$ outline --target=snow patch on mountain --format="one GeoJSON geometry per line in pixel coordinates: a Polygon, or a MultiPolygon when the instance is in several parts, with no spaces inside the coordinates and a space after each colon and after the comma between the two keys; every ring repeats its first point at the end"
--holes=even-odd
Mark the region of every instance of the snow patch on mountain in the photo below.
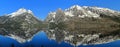
{"type": "Polygon", "coordinates": [[[24,13],[28,13],[32,14],[32,11],[31,10],[27,10],[23,8],[22,8],[17,11],[10,14],[8,14],[12,16],[10,17],[14,17],[24,13]]]}
{"type": "Polygon", "coordinates": [[[68,9],[72,9],[76,8],[78,10],[83,10],[83,8],[82,7],[78,5],[75,5],[71,7],[68,9]]]}
{"type": "Polygon", "coordinates": [[[100,16],[97,14],[92,12],[92,11],[84,9],[84,7],[87,8],[87,6],[83,6],[83,7],[76,5],[73,6],[65,10],[65,14],[68,15],[69,13],[69,16],[77,16],[81,18],[87,17],[91,17],[98,18],[100,16]]]}
{"type": "Polygon", "coordinates": [[[73,12],[65,12],[65,15],[72,17],[75,16],[71,13],[73,12]]]}
{"type": "MultiPolygon", "coordinates": [[[[87,6],[82,6],[84,7],[77,5],[73,5],[75,6],[71,6],[70,8],[64,10],[65,17],[72,17],[76,16],[81,18],[90,17],[96,18],[100,18],[100,16],[96,11],[96,13],[89,9],[91,8],[87,6]]],[[[48,14],[48,18],[53,19],[51,18],[55,18],[56,14],[56,12],[51,12],[48,14]]],[[[100,9],[105,9],[103,8],[93,8],[97,10],[100,9]]],[[[104,11],[108,10],[110,9],[106,9],[104,11]]]]}

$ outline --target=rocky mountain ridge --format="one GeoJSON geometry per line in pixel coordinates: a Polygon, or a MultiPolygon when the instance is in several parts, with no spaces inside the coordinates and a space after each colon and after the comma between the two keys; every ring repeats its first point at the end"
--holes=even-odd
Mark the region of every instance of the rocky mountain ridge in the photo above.
{"type": "Polygon", "coordinates": [[[120,21],[119,23],[120,17],[120,12],[108,9],[108,8],[93,7],[85,6],[82,7],[77,5],[75,5],[67,9],[63,10],[59,9],[55,12],[50,12],[48,15],[48,16],[45,21],[47,22],[45,23],[48,23],[49,30],[46,31],[49,37],[50,38],[58,41],[59,42],[64,41],[72,44],[73,45],[79,45],[88,44],[86,45],[91,44],[100,44],[110,42],[116,40],[118,40],[120,38],[119,36],[120,32],[119,28],[120,30],[120,21]]]}

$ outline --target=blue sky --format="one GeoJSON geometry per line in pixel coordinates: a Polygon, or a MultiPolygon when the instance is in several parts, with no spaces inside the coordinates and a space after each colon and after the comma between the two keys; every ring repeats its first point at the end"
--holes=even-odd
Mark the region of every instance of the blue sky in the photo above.
{"type": "Polygon", "coordinates": [[[87,6],[96,6],[105,8],[109,8],[115,10],[120,11],[120,0],[1,0],[0,3],[0,13],[1,17],[2,15],[11,13],[19,9],[19,8],[23,8],[32,10],[35,16],[43,20],[44,19],[46,18],[47,14],[51,11],[55,11],[59,8],[63,9],[63,10],[70,7],[74,5],[87,6]]]}

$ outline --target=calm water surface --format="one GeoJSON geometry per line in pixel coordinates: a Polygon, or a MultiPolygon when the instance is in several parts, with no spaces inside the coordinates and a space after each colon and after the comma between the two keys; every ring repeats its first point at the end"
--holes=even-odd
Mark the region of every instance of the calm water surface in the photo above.
{"type": "MultiPolygon", "coordinates": [[[[64,42],[58,43],[54,40],[52,40],[48,39],[48,38],[45,32],[42,31],[42,32],[37,33],[32,39],[31,41],[21,44],[18,42],[10,38],[2,36],[0,36],[0,47],[75,47],[70,44],[63,41],[64,42]]],[[[119,40],[105,44],[93,45],[89,45],[83,46],[84,45],[77,46],[80,47],[120,47],[120,40],[119,40]]]]}

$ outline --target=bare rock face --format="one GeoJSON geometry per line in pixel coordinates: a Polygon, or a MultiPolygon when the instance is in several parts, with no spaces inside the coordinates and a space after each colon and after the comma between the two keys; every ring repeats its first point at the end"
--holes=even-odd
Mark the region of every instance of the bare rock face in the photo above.
{"type": "Polygon", "coordinates": [[[35,17],[32,12],[32,11],[24,9],[25,8],[22,8],[17,11],[7,15],[3,16],[0,17],[0,35],[7,36],[17,40],[17,41],[21,42],[21,43],[26,41],[32,38],[34,34],[35,34],[41,29],[40,26],[42,23],[42,22],[35,17]]]}
{"type": "Polygon", "coordinates": [[[120,38],[120,12],[108,9],[108,8],[93,7],[83,6],[83,7],[76,5],[75,5],[71,7],[63,11],[64,10],[58,9],[56,12],[52,12],[48,14],[48,16],[45,21],[46,21],[47,24],[48,22],[48,30],[46,30],[46,32],[49,38],[52,39],[56,40],[58,42],[64,41],[69,43],[73,45],[81,45],[96,44],[100,44],[109,42],[117,40],[120,38]]]}

